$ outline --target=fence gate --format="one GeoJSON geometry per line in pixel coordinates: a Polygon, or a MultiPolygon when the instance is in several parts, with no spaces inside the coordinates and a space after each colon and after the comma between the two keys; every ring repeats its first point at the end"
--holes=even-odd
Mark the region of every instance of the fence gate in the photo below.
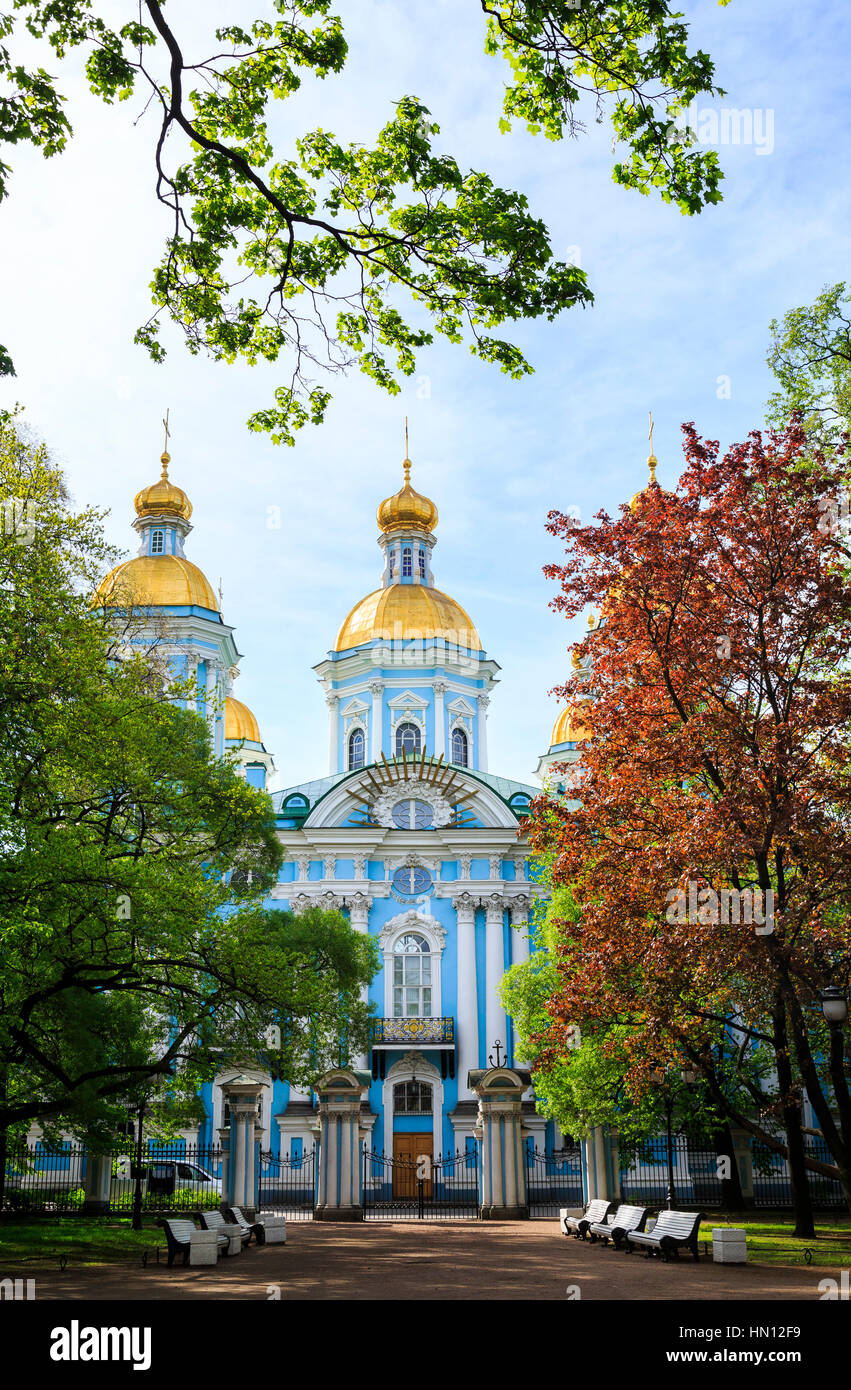
{"type": "Polygon", "coordinates": [[[363,1207],[365,1220],[421,1220],[478,1219],[479,1213],[478,1146],[471,1146],[467,1151],[448,1152],[434,1160],[427,1153],[419,1157],[396,1157],[365,1148],[363,1156],[363,1207]]]}
{"type": "Polygon", "coordinates": [[[533,1219],[558,1217],[561,1207],[583,1205],[580,1148],[578,1144],[547,1153],[541,1153],[530,1144],[527,1147],[527,1195],[530,1215],[533,1219]]]}
{"type": "Polygon", "coordinates": [[[257,1211],[284,1216],[292,1220],[313,1220],[315,1201],[316,1150],[312,1149],[297,1156],[281,1156],[266,1152],[260,1152],[257,1211]]]}

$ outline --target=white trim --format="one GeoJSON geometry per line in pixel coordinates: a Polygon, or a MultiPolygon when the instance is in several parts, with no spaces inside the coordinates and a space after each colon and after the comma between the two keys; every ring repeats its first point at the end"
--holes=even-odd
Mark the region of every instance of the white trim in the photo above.
{"type": "Polygon", "coordinates": [[[394,1128],[393,1087],[401,1082],[415,1080],[427,1082],[432,1088],[432,1108],[433,1159],[437,1158],[442,1152],[442,1126],[444,1099],[444,1089],[440,1071],[418,1051],[410,1050],[388,1070],[382,1091],[382,1103],[385,1120],[385,1147],[392,1155],[394,1128]]]}
{"type": "Polygon", "coordinates": [[[442,958],[446,937],[445,929],[435,918],[412,909],[394,917],[384,924],[379,935],[379,946],[384,958],[384,1017],[395,1018],[393,1006],[393,965],[395,944],[400,937],[409,933],[418,933],[426,939],[432,960],[432,1009],[430,1017],[441,1017],[442,995],[441,981],[442,971],[442,958]]]}

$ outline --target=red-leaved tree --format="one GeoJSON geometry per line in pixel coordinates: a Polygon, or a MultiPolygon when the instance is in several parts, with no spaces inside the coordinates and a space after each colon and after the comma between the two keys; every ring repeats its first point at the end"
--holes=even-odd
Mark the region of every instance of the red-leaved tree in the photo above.
{"type": "MultiPolygon", "coordinates": [[[[562,588],[553,605],[571,618],[589,604],[602,610],[602,621],[577,648],[592,663],[591,700],[584,707],[594,732],[583,748],[577,804],[538,798],[529,824],[533,847],[554,856],[554,882],[571,885],[582,914],[578,923],[565,923],[559,954],[559,990],[549,1004],[554,1023],[543,1041],[551,1057],[569,1058],[567,1028],[607,1020],[636,1025],[627,1087],[639,1095],[661,1061],[698,1067],[721,1114],[788,1158],[801,1234],[812,1229],[806,1168],[838,1176],[851,1202],[851,1103],[844,1035],[823,1020],[820,992],[829,985],[848,990],[851,961],[851,750],[849,746],[851,623],[850,548],[838,519],[847,513],[851,458],[847,445],[829,458],[813,452],[797,419],[784,433],[751,436],[720,458],[717,442],[700,440],[691,424],[683,427],[686,467],[674,495],[652,483],[616,520],[601,512],[588,527],[553,511],[548,530],[565,541],[566,561],[544,569],[562,588]],[[773,1049],[777,1078],[775,1102],[753,1087],[750,1106],[731,1102],[715,1063],[720,1030],[745,1050],[757,1044],[773,1049]],[[801,1120],[805,1090],[835,1164],[819,1162],[805,1151],[801,1120]]],[[[580,672],[558,692],[570,702],[589,696],[580,672]]]]}

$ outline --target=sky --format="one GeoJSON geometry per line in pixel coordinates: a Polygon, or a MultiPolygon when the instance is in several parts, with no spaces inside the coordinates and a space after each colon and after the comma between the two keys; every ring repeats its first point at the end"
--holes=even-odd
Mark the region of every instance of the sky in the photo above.
{"type": "MultiPolygon", "coordinates": [[[[551,611],[552,586],[540,569],[561,554],[545,527],[548,510],[571,508],[585,520],[628,500],[646,481],[648,410],[653,410],[659,482],[670,487],[682,471],[680,425],[688,420],[725,449],[761,425],[772,379],[765,362],[771,320],[847,276],[851,241],[851,182],[848,177],[851,11],[845,0],[800,5],[800,0],[682,0],[694,47],[710,52],[726,96],[713,106],[750,110],[758,140],[720,146],[724,201],[697,217],[612,183],[611,129],[591,120],[586,137],[557,143],[498,127],[505,67],[483,52],[483,20],[476,0],[338,0],[350,50],[343,74],[304,87],[275,113],[271,134],[284,155],[296,134],[320,126],[344,139],[371,143],[402,95],[417,95],[440,127],[435,146],[528,196],[531,211],[548,224],[555,253],[586,270],[595,303],[515,330],[535,374],[516,383],[458,346],[439,343],[421,353],[417,373],[394,398],[357,373],[329,382],[334,398],[324,425],[302,431],[291,449],[247,430],[248,415],[267,404],[284,374],[273,366],[227,366],[189,355],[174,331],[165,332],[166,362],[155,366],[132,337],[150,311],[149,283],[167,231],[167,214],[155,203],[152,155],[155,125],[139,98],[107,108],[88,92],[78,53],[63,63],[42,51],[42,65],[60,76],[75,134],[65,154],[49,160],[22,146],[3,154],[12,169],[10,196],[0,209],[0,338],[16,361],[17,378],[0,384],[0,405],[22,402],[25,420],[63,463],[76,503],[102,506],[109,540],[134,554],[132,497],[159,475],[163,414],[170,409],[172,473],[195,507],[186,553],[218,587],[242,657],[235,694],[255,711],[281,787],[327,774],[327,710],[315,673],[349,608],[380,583],[375,507],[400,486],[407,414],[414,485],[439,506],[434,582],[466,607],[500,673],[488,716],[490,771],[529,783],[558,709],[549,691],[569,676],[568,649],[583,627],[551,611]]],[[[268,0],[217,0],[202,7],[169,0],[169,22],[186,38],[185,52],[205,56],[216,19],[245,22],[272,10],[268,0]]],[[[134,10],[118,0],[98,0],[97,11],[123,22],[134,10]]]]}

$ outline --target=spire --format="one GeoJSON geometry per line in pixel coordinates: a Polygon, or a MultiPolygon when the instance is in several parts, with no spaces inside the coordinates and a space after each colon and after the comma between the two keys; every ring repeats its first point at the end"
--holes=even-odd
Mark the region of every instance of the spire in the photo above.
{"type": "Polygon", "coordinates": [[[655,472],[658,461],[653,451],[653,433],[654,425],[652,417],[652,412],[648,412],[649,416],[649,432],[648,436],[650,443],[650,452],[647,461],[650,471],[650,479],[651,483],[656,483],[655,472]]]}

